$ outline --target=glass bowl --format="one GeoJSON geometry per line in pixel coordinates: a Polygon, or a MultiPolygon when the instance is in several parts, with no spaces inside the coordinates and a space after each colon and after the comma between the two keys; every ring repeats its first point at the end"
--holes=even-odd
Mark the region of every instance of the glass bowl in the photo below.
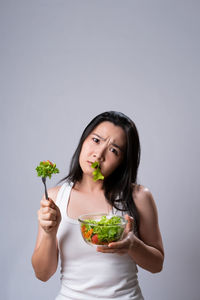
{"type": "Polygon", "coordinates": [[[103,246],[107,246],[109,243],[118,241],[122,239],[125,227],[126,227],[127,221],[124,217],[112,214],[102,213],[94,213],[90,214],[86,214],[79,216],[78,221],[79,221],[81,233],[83,238],[86,243],[92,246],[96,246],[99,245],[103,246]]]}

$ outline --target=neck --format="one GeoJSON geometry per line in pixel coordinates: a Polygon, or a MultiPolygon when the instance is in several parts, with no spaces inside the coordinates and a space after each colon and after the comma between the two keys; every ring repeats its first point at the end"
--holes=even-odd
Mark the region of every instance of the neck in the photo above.
{"type": "Polygon", "coordinates": [[[99,180],[95,182],[92,177],[88,176],[83,174],[82,180],[76,183],[76,188],[81,191],[88,193],[97,193],[102,192],[103,188],[103,181],[101,180],[99,180]]]}

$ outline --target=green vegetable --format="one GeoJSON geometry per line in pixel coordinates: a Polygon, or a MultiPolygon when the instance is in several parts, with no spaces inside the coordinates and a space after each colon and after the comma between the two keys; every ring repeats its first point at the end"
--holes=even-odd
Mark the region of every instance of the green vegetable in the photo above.
{"type": "Polygon", "coordinates": [[[59,172],[58,168],[56,168],[56,164],[54,164],[48,160],[46,161],[41,161],[40,164],[36,167],[37,175],[39,176],[46,177],[44,178],[49,177],[51,179],[52,174],[60,173],[59,172]]]}
{"type": "Polygon", "coordinates": [[[99,162],[95,161],[96,162],[92,163],[91,167],[95,169],[93,172],[93,180],[95,181],[99,180],[103,180],[104,178],[104,177],[101,172],[100,167],[100,166],[99,162]]]}
{"type": "Polygon", "coordinates": [[[107,216],[102,216],[100,220],[100,221],[91,220],[91,219],[84,220],[84,224],[82,224],[81,229],[83,235],[86,240],[91,243],[102,245],[102,244],[106,244],[119,240],[124,229],[124,227],[121,222],[121,218],[118,216],[114,216],[110,218],[105,217],[107,216]],[[96,225],[91,225],[91,224],[95,224],[96,225]]]}

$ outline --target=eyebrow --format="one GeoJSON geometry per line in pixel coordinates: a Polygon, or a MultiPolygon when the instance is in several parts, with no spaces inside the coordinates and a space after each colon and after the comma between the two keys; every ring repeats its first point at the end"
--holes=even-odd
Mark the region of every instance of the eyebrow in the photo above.
{"type": "MultiPolygon", "coordinates": [[[[124,150],[122,149],[123,148],[118,145],[114,143],[112,143],[110,144],[117,148],[121,151],[124,152],[124,150]]],[[[105,139],[96,133],[93,132],[92,134],[95,135],[102,140],[104,141],[107,139],[105,139]]]]}

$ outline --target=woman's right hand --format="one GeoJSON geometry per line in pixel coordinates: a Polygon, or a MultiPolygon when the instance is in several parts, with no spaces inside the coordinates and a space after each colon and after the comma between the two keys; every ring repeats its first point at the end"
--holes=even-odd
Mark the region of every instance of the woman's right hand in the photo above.
{"type": "Polygon", "coordinates": [[[38,219],[39,223],[43,230],[47,233],[52,233],[56,234],[61,220],[61,215],[60,211],[58,207],[52,199],[50,197],[47,201],[43,196],[43,198],[40,203],[40,208],[38,211],[38,219]]]}

